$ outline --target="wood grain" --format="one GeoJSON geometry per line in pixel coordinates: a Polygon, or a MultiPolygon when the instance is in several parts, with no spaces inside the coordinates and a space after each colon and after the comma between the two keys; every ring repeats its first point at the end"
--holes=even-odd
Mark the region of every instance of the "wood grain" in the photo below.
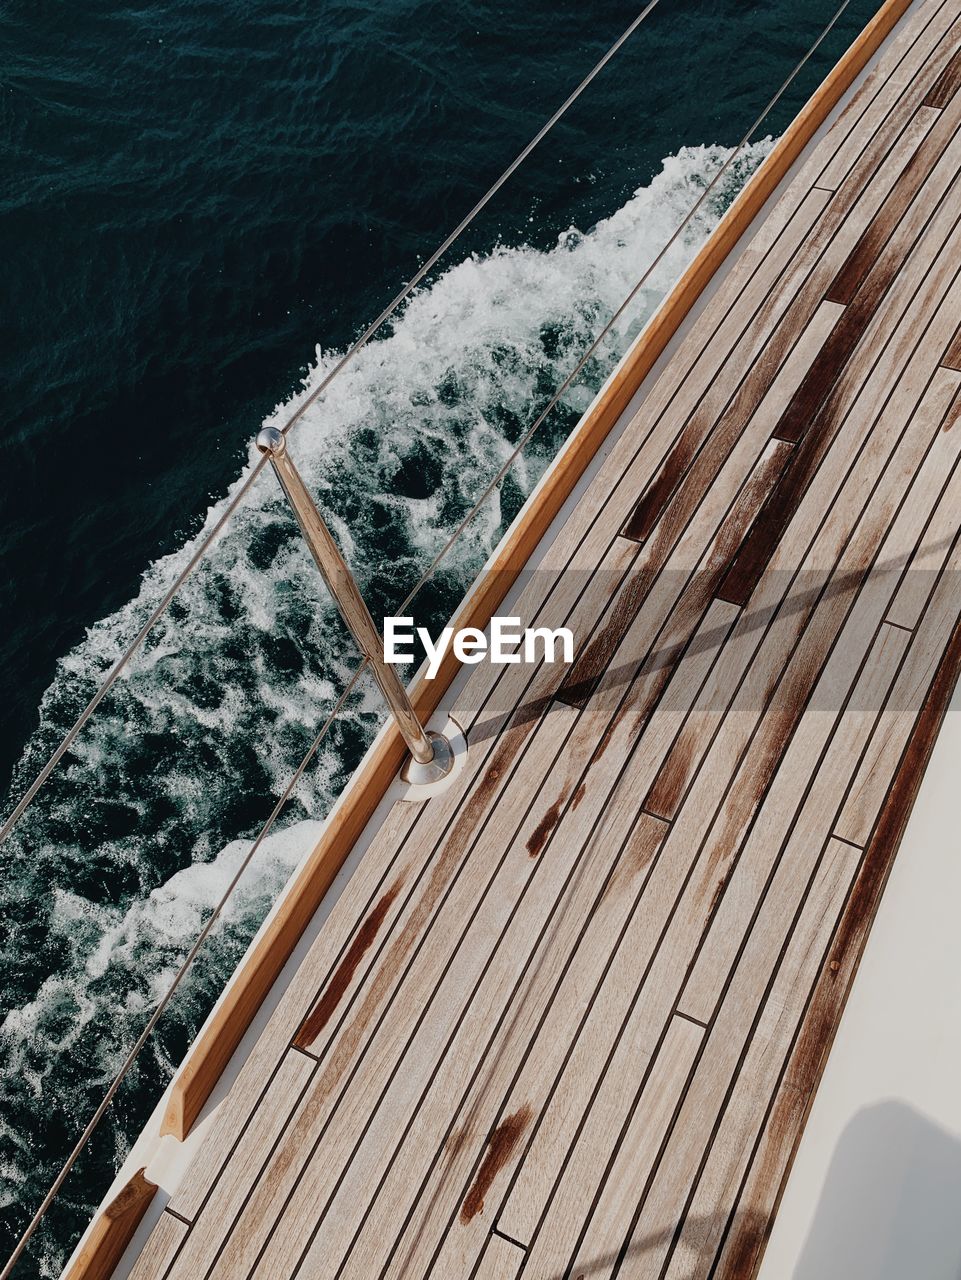
{"type": "Polygon", "coordinates": [[[453,708],[472,744],[465,770],[442,796],[392,808],[219,1108],[171,1209],[191,1222],[154,1236],[156,1280],[325,1280],[628,1275],[684,1278],[753,1274],[823,1057],[821,1039],[838,1013],[893,851],[874,857],[876,828],[924,758],[914,747],[919,719],[956,668],[961,574],[961,373],[946,366],[961,310],[961,100],[937,109],[922,103],[961,45],[960,0],[924,6],[811,156],[639,405],[517,596],[516,612],[532,625],[572,625],[575,668],[476,668],[453,708]],[[724,592],[747,548],[753,578],[746,592],[724,592]]]}
{"type": "MultiPolygon", "coordinates": [[[[887,0],[785,132],[631,348],[530,499],[453,620],[456,627],[485,626],[627,404],[722,263],[827,116],[908,7],[909,0],[887,0]]],[[[326,822],[323,838],[295,877],[266,928],[257,938],[178,1072],[163,1123],[163,1132],[185,1137],[250,1022],[401,764],[404,749],[399,733],[388,727],[326,822]]],[[[411,692],[415,708],[427,720],[456,675],[456,659],[450,657],[432,681],[420,680],[411,692]]]]}
{"type": "Polygon", "coordinates": [[[129,1180],[124,1187],[99,1210],[91,1225],[87,1237],[64,1274],[61,1280],[108,1280],[146,1212],[157,1189],[145,1176],[145,1169],[139,1169],[129,1180]]]}

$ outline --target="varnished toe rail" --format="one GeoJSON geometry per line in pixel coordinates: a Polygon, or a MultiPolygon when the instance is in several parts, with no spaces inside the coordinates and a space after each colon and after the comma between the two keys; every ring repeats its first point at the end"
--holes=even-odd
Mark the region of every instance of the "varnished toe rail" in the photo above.
{"type": "Polygon", "coordinates": [[[112,1273],[140,1223],[156,1191],[156,1186],[145,1177],[145,1169],[139,1169],[99,1212],[85,1240],[64,1273],[62,1280],[106,1280],[112,1273]]]}
{"type": "MultiPolygon", "coordinates": [[[[825,120],[909,7],[910,0],[887,0],[797,115],[607,381],[491,557],[450,624],[457,628],[486,626],[630,400],[724,261],[825,120]]],[[[405,753],[403,740],[392,725],[385,726],[331,813],[320,842],[296,874],[248,951],[191,1048],[172,1085],[163,1121],[163,1132],[184,1139],[252,1019],[397,772],[405,753]]],[[[458,662],[449,650],[434,680],[417,679],[411,691],[416,712],[426,723],[458,673],[458,662]]]]}

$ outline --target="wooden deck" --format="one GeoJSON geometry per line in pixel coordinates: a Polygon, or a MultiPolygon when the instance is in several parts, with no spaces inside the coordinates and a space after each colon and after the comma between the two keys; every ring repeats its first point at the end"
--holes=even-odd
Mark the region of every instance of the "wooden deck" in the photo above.
{"type": "Polygon", "coordinates": [[[137,1280],[434,1277],[450,1280],[749,1277],[753,1272],[961,655],[961,0],[924,5],[808,162],[696,323],[525,587],[518,609],[526,625],[572,626],[579,643],[576,665],[477,667],[453,708],[470,741],[469,764],[450,792],[422,803],[396,803],[216,1115],[215,1122],[132,1271],[137,1280]]]}

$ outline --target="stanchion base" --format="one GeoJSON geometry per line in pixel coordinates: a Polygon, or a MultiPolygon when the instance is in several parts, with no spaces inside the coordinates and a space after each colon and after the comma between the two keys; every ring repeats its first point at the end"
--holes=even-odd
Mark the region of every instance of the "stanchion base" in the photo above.
{"type": "Polygon", "coordinates": [[[433,731],[427,731],[434,748],[433,760],[424,765],[409,757],[401,772],[403,780],[413,786],[423,786],[438,782],[449,774],[454,765],[455,755],[450,743],[444,735],[433,731]]]}

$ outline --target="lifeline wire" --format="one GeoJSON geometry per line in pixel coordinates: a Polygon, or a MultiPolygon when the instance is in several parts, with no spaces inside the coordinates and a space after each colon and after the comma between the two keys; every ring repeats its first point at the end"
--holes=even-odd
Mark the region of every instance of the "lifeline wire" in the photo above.
{"type": "MultiPolygon", "coordinates": [[[[281,430],[286,434],[391,315],[410,295],[434,265],[460,236],[638,28],[660,1],[651,0],[508,167],[380,314],[363,332],[315,388],[288,417],[281,430]]],[[[182,585],[205,556],[211,545],[265,466],[268,459],[263,457],[256,462],[253,471],[232,499],[214,528],[181,571],[159,605],[108,674],[103,683],[0,828],[0,846],[5,840],[99,704],[137,652],[146,636],[162,615],[182,585]]]]}
{"type": "MultiPolygon", "coordinates": [[[[134,1046],[115,1077],[98,1107],[20,1240],[0,1276],[0,1280],[7,1280],[26,1246],[82,1151],[108,1108],[120,1085],[142,1049],[200,950],[248,866],[270,831],[276,819],[286,804],[296,785],[339,714],[367,666],[366,657],[360,663],[286,787],[276,803],[270,815],[239,866],[227,888],[208,919],[134,1046]]],[[[637,294],[672,246],[690,223],[718,183],[750,141],[757,130],[814,53],[831,31],[850,4],[850,0],[844,0],[822,32],[764,108],[732,153],[717,172],[619,307],[614,313],[530,427],[474,505],[461,521],[454,532],[435,557],[415,586],[398,608],[398,613],[403,613],[424,586],[433,576],[441,562],[502,480],[536,432],[585,366],[592,355],[637,294]]],[[[372,326],[359,341],[361,345],[390,312],[385,312],[383,317],[372,326]]],[[[224,515],[211,535],[211,539],[216,536],[229,514],[229,510],[224,515]]],[[[259,471],[258,467],[245,485],[244,493],[259,471]]],[[[620,46],[633,28],[621,38],[616,47],[620,46]]],[[[149,630],[150,622],[140,634],[140,638],[149,630]]],[[[406,295],[398,295],[395,305],[406,295]]],[[[198,560],[207,542],[197,555],[198,560]]],[[[653,4],[645,10],[644,15],[652,8],[653,4]]],[[[468,224],[466,219],[459,230],[468,224]]],[[[339,367],[346,363],[349,354],[339,367]]],[[[6,835],[5,827],[0,838],[6,835]]],[[[474,212],[481,208],[479,203],[474,212]]],[[[301,411],[308,406],[303,404],[301,411]]],[[[336,369],[330,376],[334,376],[336,369]]]]}
{"type": "Polygon", "coordinates": [[[240,864],[220,900],[204,925],[173,979],[112,1082],[18,1243],[0,1275],[0,1280],[7,1280],[28,1243],[112,1101],[125,1077],[146,1043],[224,908],[247,867],[268,834],[276,818],[285,805],[310,761],[346,702],[367,664],[366,657],[356,670],[334,706],[303,760],[292,776],[263,827],[240,864]]]}

